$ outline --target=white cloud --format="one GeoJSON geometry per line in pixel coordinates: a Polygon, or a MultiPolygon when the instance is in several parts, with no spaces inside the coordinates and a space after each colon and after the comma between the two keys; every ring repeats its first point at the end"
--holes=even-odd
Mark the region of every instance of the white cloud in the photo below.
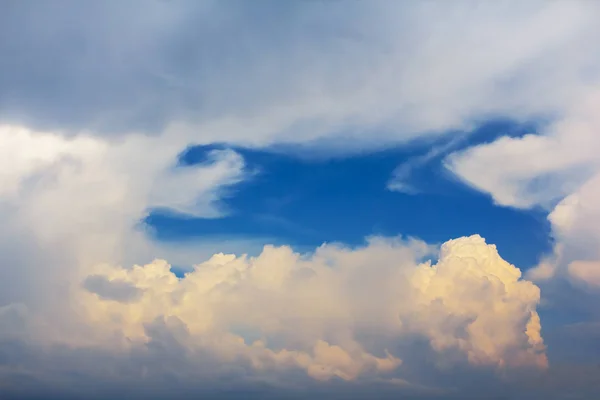
{"type": "Polygon", "coordinates": [[[285,247],[266,247],[258,257],[217,254],[180,280],[172,274],[166,262],[157,260],[150,264],[127,269],[105,265],[90,271],[92,277],[100,276],[109,282],[138,289],[141,296],[127,302],[117,301],[82,290],[77,300],[95,331],[111,338],[116,334],[134,341],[147,342],[146,325],[160,317],[176,318],[190,336],[189,346],[210,349],[221,359],[231,360],[241,356],[257,368],[299,368],[318,379],[328,379],[334,376],[352,380],[365,370],[392,371],[401,361],[386,353],[389,349],[379,348],[376,355],[365,350],[358,339],[361,333],[372,332],[384,343],[401,339],[406,335],[424,336],[437,352],[456,350],[470,363],[503,367],[532,365],[546,366],[540,323],[535,310],[540,290],[529,282],[520,280],[520,271],[500,258],[494,246],[488,245],[478,236],[450,241],[444,244],[437,265],[418,264],[415,260],[423,256],[429,248],[420,242],[407,243],[377,239],[364,248],[352,250],[326,244],[312,255],[302,256],[285,247]],[[256,336],[252,341],[239,331],[256,336]]]}
{"type": "Polygon", "coordinates": [[[186,214],[205,217],[214,216],[220,216],[221,212],[215,206],[220,197],[218,192],[213,189],[240,182],[244,177],[244,161],[242,156],[231,150],[213,150],[207,155],[211,164],[210,168],[187,167],[168,171],[158,177],[149,196],[147,206],[154,208],[164,208],[186,214]],[[204,197],[190,195],[188,188],[192,188],[204,197]]]}
{"type": "MultiPolygon", "coordinates": [[[[274,374],[285,384],[295,384],[286,374],[300,372],[317,381],[371,379],[379,377],[396,380],[399,365],[404,371],[423,367],[429,362],[424,354],[416,357],[423,365],[405,365],[398,344],[420,337],[427,342],[436,359],[456,365],[507,370],[514,368],[546,368],[547,362],[536,309],[540,290],[530,282],[520,279],[520,271],[502,259],[493,245],[488,245],[479,235],[449,241],[443,245],[437,263],[418,263],[434,249],[422,242],[373,237],[365,247],[354,249],[325,244],[312,254],[296,254],[288,247],[266,247],[258,257],[215,254],[181,279],[173,275],[167,262],[158,259],[148,265],[125,268],[100,263],[88,270],[80,282],[73,282],[70,317],[78,322],[69,326],[55,326],[60,322],[28,311],[26,307],[13,305],[0,309],[1,321],[21,321],[19,331],[10,338],[18,338],[34,326],[38,334],[28,339],[29,346],[40,346],[44,353],[58,346],[74,353],[87,354],[84,364],[108,362],[106,356],[135,357],[138,352],[167,347],[175,369],[191,362],[201,370],[225,371],[238,367],[263,380],[274,374]]],[[[31,367],[30,376],[41,377],[45,367],[31,367]]],[[[137,369],[142,372],[153,367],[141,359],[137,369]]],[[[20,325],[3,323],[0,334],[9,337],[6,328],[20,325]]],[[[105,379],[100,369],[88,378],[105,379]]]]}
{"type": "Polygon", "coordinates": [[[35,302],[39,307],[52,308],[56,313],[56,302],[64,302],[66,296],[60,288],[77,277],[81,270],[100,262],[124,263],[132,259],[152,257],[161,250],[152,246],[145,233],[135,228],[150,206],[161,206],[209,217],[221,214],[216,203],[222,187],[237,181],[244,176],[244,161],[236,152],[228,151],[215,153],[213,162],[200,166],[174,168],[177,153],[184,148],[177,139],[168,136],[152,137],[133,135],[119,141],[111,141],[96,137],[78,136],[71,139],[55,133],[38,132],[8,125],[0,125],[0,136],[3,167],[0,185],[0,214],[3,224],[0,234],[4,262],[0,266],[2,273],[14,279],[3,279],[0,304],[15,301],[35,302]]]}
{"type": "Polygon", "coordinates": [[[552,123],[539,134],[515,138],[504,137],[492,143],[473,147],[463,152],[451,155],[448,159],[448,167],[461,178],[476,188],[489,193],[498,204],[522,208],[541,206],[550,210],[549,218],[556,241],[555,254],[543,260],[537,268],[531,272],[531,277],[548,279],[559,271],[561,275],[571,273],[593,285],[597,284],[594,277],[599,271],[592,272],[594,263],[581,264],[580,261],[600,260],[600,202],[600,121],[597,110],[600,105],[600,98],[596,91],[573,103],[563,116],[552,123]],[[577,263],[567,268],[573,262],[577,263]]]}
{"type": "Polygon", "coordinates": [[[600,137],[596,131],[600,123],[596,110],[600,101],[598,94],[594,93],[570,105],[563,116],[545,128],[542,135],[531,134],[520,138],[503,137],[491,143],[472,147],[463,152],[451,156],[448,161],[450,169],[466,181],[477,188],[490,193],[498,204],[507,206],[528,207],[537,205],[548,206],[554,201],[574,192],[600,168],[600,162],[597,156],[600,145],[600,137]]]}
{"type": "Polygon", "coordinates": [[[57,134],[47,133],[35,133],[22,127],[0,125],[0,135],[2,142],[0,157],[0,197],[16,197],[22,189],[23,179],[31,178],[50,167],[58,161],[85,156],[91,156],[102,148],[101,141],[90,138],[81,138],[66,140],[57,134]]]}

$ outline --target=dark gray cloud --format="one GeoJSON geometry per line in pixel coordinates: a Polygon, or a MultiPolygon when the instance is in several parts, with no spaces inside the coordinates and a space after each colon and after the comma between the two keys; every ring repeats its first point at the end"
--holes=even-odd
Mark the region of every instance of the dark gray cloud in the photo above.
{"type": "Polygon", "coordinates": [[[94,399],[120,398],[137,399],[177,399],[200,398],[231,399],[287,399],[302,400],[318,398],[337,399],[412,399],[433,400],[486,399],[493,400],[592,399],[600,396],[600,384],[597,379],[600,367],[588,365],[558,365],[543,373],[524,373],[518,377],[499,379],[490,374],[461,369],[441,371],[430,370],[432,380],[437,380],[444,390],[427,390],[383,381],[369,382],[314,382],[297,373],[293,378],[295,384],[284,386],[276,382],[280,374],[273,375],[271,380],[256,377],[248,365],[225,366],[216,362],[209,354],[191,354],[178,350],[180,337],[166,328],[164,322],[158,321],[147,329],[151,339],[147,346],[134,348],[130,353],[110,353],[95,349],[74,349],[57,346],[50,348],[39,347],[17,338],[0,341],[0,396],[4,399],[94,399]],[[18,363],[20,368],[4,368],[18,363]]]}
{"type": "Polygon", "coordinates": [[[6,0],[0,20],[0,120],[40,129],[57,129],[64,132],[86,129],[105,135],[139,131],[157,134],[173,121],[194,127],[210,121],[208,131],[194,131],[196,141],[224,140],[254,142],[278,134],[299,143],[344,134],[364,146],[377,144],[375,139],[398,140],[424,133],[466,127],[474,119],[498,114],[519,117],[551,113],[564,106],[574,70],[595,65],[595,58],[579,57],[589,53],[580,39],[588,24],[583,7],[561,5],[517,7],[518,1],[475,10],[466,2],[432,5],[391,1],[365,2],[309,1],[296,2],[260,1],[130,1],[126,3],[65,0],[43,2],[6,0]],[[554,60],[572,59],[574,63],[563,67],[554,60]],[[565,15],[571,17],[558,27],[554,20],[565,15]],[[367,139],[356,131],[370,131],[367,139]],[[533,32],[531,24],[544,28],[533,32]],[[563,46],[571,40],[579,46],[563,46]],[[558,87],[545,84],[551,79],[558,87]],[[564,41],[554,40],[560,34],[564,41]]]}
{"type": "Polygon", "coordinates": [[[191,3],[179,4],[158,1],[142,2],[136,1],[120,4],[116,2],[67,1],[48,2],[10,1],[4,3],[0,24],[0,77],[0,107],[3,111],[0,117],[9,120],[15,119],[47,128],[94,128],[112,130],[158,127],[165,120],[161,113],[169,111],[171,100],[168,85],[160,76],[161,60],[154,57],[176,26],[170,26],[169,13],[194,12],[195,7],[191,3]]]}
{"type": "Polygon", "coordinates": [[[22,334],[28,329],[27,310],[21,307],[0,308],[0,399],[100,399],[113,398],[144,399],[178,399],[201,398],[236,399],[288,399],[301,400],[318,398],[337,399],[420,399],[424,400],[469,399],[515,400],[528,399],[591,399],[600,396],[599,365],[581,363],[575,364],[556,362],[546,371],[532,371],[522,370],[499,374],[490,369],[454,364],[450,366],[436,365],[432,360],[433,352],[423,340],[411,341],[403,338],[394,349],[402,353],[405,363],[411,364],[410,368],[402,367],[384,380],[360,379],[354,382],[332,381],[319,383],[298,370],[275,371],[267,375],[240,360],[225,362],[212,354],[209,349],[191,351],[185,344],[191,338],[184,323],[175,317],[160,317],[145,326],[148,343],[135,344],[127,351],[114,352],[98,347],[55,345],[43,345],[22,334]],[[393,378],[408,379],[393,382],[393,378]]]}
{"type": "Polygon", "coordinates": [[[322,47],[344,33],[328,29],[332,9],[341,13],[335,18],[345,20],[355,12],[356,5],[327,4],[326,15],[321,15],[319,1],[302,5],[270,1],[244,2],[184,1],[129,1],[125,3],[63,0],[43,2],[9,0],[3,3],[0,27],[0,120],[21,122],[47,129],[91,129],[109,133],[139,130],[158,132],[170,121],[208,118],[233,112],[242,114],[273,100],[297,95],[299,66],[312,64],[305,56],[317,56],[323,49],[308,50],[301,47],[318,37],[322,47]]]}

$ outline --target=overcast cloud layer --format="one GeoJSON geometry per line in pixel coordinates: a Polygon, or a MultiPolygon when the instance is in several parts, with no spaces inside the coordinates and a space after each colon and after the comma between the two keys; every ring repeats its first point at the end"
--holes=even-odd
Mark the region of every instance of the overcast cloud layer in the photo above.
{"type": "MultiPolygon", "coordinates": [[[[281,398],[281,393],[366,398],[403,394],[421,398],[562,398],[571,393],[587,399],[599,394],[596,347],[588,349],[592,358],[575,366],[554,363],[544,342],[540,307],[576,309],[587,316],[578,329],[584,337],[597,337],[600,315],[591,304],[600,300],[600,100],[599,6],[586,1],[524,2],[251,2],[171,1],[125,2],[57,1],[42,2],[1,0],[0,7],[0,391],[11,397],[101,398],[109,394],[168,398],[208,392],[238,398],[281,398]],[[374,237],[361,249],[328,244],[301,255],[289,247],[266,246],[257,257],[243,256],[257,248],[256,240],[169,245],[154,242],[139,222],[154,207],[211,219],[227,213],[218,201],[231,185],[253,177],[242,155],[232,150],[213,150],[204,164],[180,167],[176,158],[188,145],[218,142],[252,146],[289,145],[294,153],[309,148],[324,155],[341,155],[467,131],[495,116],[539,123],[539,131],[520,138],[503,138],[447,156],[446,167],[461,180],[492,197],[499,206],[546,209],[552,226],[556,249],[524,276],[480,236],[450,238],[441,246],[410,239],[374,237]],[[182,280],[170,272],[170,262],[196,265],[182,280]],[[574,294],[572,303],[562,304],[565,289],[574,294]]],[[[390,190],[401,190],[411,170],[390,175],[390,190]]]]}

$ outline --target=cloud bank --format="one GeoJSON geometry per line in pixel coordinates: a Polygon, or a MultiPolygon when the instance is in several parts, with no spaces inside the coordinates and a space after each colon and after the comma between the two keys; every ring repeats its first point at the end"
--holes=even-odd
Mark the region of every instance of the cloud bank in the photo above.
{"type": "Polygon", "coordinates": [[[505,115],[518,120],[559,115],[597,80],[596,72],[599,61],[593,44],[599,30],[596,23],[598,6],[590,2],[500,2],[473,7],[469,1],[444,4],[380,2],[346,4],[320,1],[296,3],[261,1],[250,5],[243,2],[130,2],[127,7],[106,3],[91,5],[75,1],[61,0],[62,7],[11,2],[4,13],[0,30],[2,120],[43,130],[59,129],[71,135],[86,130],[102,135],[120,136],[139,131],[159,135],[166,130],[184,132],[197,143],[224,141],[253,145],[313,142],[347,152],[394,143],[455,129],[467,129],[480,120],[505,115]]]}
{"type": "MultiPolygon", "coordinates": [[[[423,242],[373,238],[364,248],[350,249],[336,245],[324,245],[309,255],[296,254],[288,247],[266,247],[258,257],[216,254],[180,279],[172,273],[166,261],[158,260],[146,265],[127,268],[97,264],[74,291],[71,299],[74,316],[82,326],[54,338],[39,333],[30,339],[29,346],[41,346],[44,354],[59,346],[66,346],[69,352],[91,352],[85,362],[93,363],[104,354],[150,352],[156,347],[163,348],[175,368],[185,368],[186,364],[198,365],[207,381],[234,368],[244,368],[246,374],[265,381],[273,374],[299,371],[320,382],[336,378],[348,381],[377,376],[400,379],[395,372],[403,363],[402,354],[395,354],[399,342],[424,339],[439,362],[496,369],[515,368],[547,368],[547,361],[536,307],[540,297],[539,289],[530,282],[520,279],[521,272],[501,258],[493,245],[488,245],[479,235],[449,241],[442,246],[436,264],[418,262],[433,250],[423,242]]],[[[18,320],[26,332],[37,324],[45,333],[58,329],[43,315],[29,314],[26,307],[13,305],[2,308],[3,326],[19,327],[9,319],[18,320]]],[[[153,366],[141,361],[131,383],[143,378],[153,366]]],[[[41,379],[45,371],[32,367],[31,378],[41,379]]],[[[10,330],[2,332],[3,337],[21,337],[10,330]]],[[[294,383],[282,378],[284,384],[294,383]]]]}

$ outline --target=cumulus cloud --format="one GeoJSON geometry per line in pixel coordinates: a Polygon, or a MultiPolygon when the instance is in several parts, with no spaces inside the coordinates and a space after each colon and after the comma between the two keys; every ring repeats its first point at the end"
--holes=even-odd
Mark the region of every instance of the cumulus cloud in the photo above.
{"type": "Polygon", "coordinates": [[[180,321],[197,346],[208,346],[227,359],[237,355],[247,358],[258,368],[281,365],[298,367],[320,380],[335,376],[353,380],[365,369],[389,371],[401,363],[384,348],[377,349],[377,356],[366,351],[357,339],[360,333],[370,332],[385,338],[384,342],[410,334],[425,336],[436,351],[458,350],[469,363],[503,367],[523,365],[545,366],[544,346],[540,334],[540,322],[535,310],[540,291],[531,283],[520,279],[520,271],[500,258],[494,246],[486,244],[482,238],[474,236],[446,242],[442,247],[439,261],[435,265],[415,263],[428,247],[421,242],[407,243],[376,239],[364,248],[352,250],[333,245],[324,245],[309,256],[301,256],[287,247],[266,247],[258,257],[217,254],[181,279],[175,277],[166,262],[158,260],[150,264],[129,269],[99,265],[92,276],[104,276],[107,281],[117,281],[144,292],[140,297],[125,304],[81,293],[85,314],[108,333],[119,332],[131,340],[148,340],[145,326],[158,318],[169,317],[180,321]]]}
{"type": "MultiPolygon", "coordinates": [[[[536,286],[521,278],[521,271],[501,258],[494,245],[488,245],[479,235],[449,241],[442,245],[437,263],[419,261],[432,254],[432,248],[421,241],[373,238],[364,247],[352,249],[337,245],[322,245],[314,253],[303,255],[293,252],[291,248],[266,246],[261,254],[255,257],[216,254],[180,279],[175,276],[166,261],[158,260],[146,265],[126,268],[105,264],[95,265],[74,292],[72,309],[87,332],[83,339],[80,330],[64,330],[60,337],[30,340],[29,344],[47,349],[63,346],[74,354],[83,352],[89,355],[86,364],[105,357],[159,351],[175,369],[194,364],[202,371],[228,371],[242,367],[263,380],[273,373],[281,377],[283,383],[294,384],[284,374],[301,372],[316,381],[371,379],[380,376],[398,380],[397,367],[412,369],[421,366],[403,365],[404,354],[398,352],[398,344],[417,338],[424,339],[437,359],[455,364],[496,369],[519,368],[545,368],[547,364],[540,323],[536,310],[540,294],[536,286]]],[[[0,317],[27,321],[31,318],[23,307],[0,308],[0,317]]],[[[153,367],[140,359],[137,369],[143,372],[153,367]]],[[[100,379],[108,378],[99,370],[87,372],[100,379]]],[[[55,322],[38,315],[46,329],[55,322]]],[[[30,373],[35,377],[46,372],[32,367],[30,373]]],[[[212,375],[203,372],[204,380],[212,375]]]]}

